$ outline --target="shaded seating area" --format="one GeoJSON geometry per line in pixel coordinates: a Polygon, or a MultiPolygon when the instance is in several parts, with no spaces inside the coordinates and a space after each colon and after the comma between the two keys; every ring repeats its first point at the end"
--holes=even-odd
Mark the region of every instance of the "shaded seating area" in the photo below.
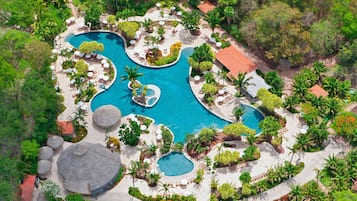
{"type": "Polygon", "coordinates": [[[120,155],[112,152],[101,144],[95,144],[83,142],[81,143],[72,145],[62,152],[57,162],[58,172],[63,178],[63,186],[67,191],[88,195],[97,196],[103,193],[114,185],[117,176],[121,165],[120,155]]]}
{"type": "Polygon", "coordinates": [[[112,105],[104,105],[95,110],[92,117],[93,119],[94,124],[100,128],[105,129],[112,129],[116,127],[120,124],[121,120],[121,113],[119,109],[112,105]]]}

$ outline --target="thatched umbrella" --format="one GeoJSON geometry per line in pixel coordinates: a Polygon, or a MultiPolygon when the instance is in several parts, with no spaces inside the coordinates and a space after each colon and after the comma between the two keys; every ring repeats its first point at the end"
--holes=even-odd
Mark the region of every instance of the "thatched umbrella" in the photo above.
{"type": "Polygon", "coordinates": [[[41,146],[38,157],[41,160],[49,160],[51,159],[53,155],[53,151],[52,148],[51,148],[48,146],[43,146],[42,148],[41,146]]]}
{"type": "Polygon", "coordinates": [[[47,145],[53,149],[54,150],[55,150],[62,146],[62,145],[64,141],[62,137],[61,136],[54,135],[50,137],[49,137],[47,141],[47,145]]]}
{"type": "Polygon", "coordinates": [[[120,124],[121,117],[121,113],[119,109],[112,105],[105,105],[101,107],[95,110],[95,111],[93,114],[93,122],[99,127],[104,129],[113,128],[114,128],[120,124]]]}
{"type": "Polygon", "coordinates": [[[42,178],[46,178],[46,175],[50,172],[51,168],[51,166],[52,166],[50,161],[46,160],[39,160],[38,163],[37,172],[39,177],[42,178]]]}
{"type": "Polygon", "coordinates": [[[104,192],[108,189],[112,187],[119,172],[120,166],[121,164],[119,155],[108,150],[107,148],[100,144],[94,144],[83,142],[81,143],[72,145],[62,152],[57,162],[58,172],[64,179],[63,185],[68,191],[95,196],[96,196],[104,192]]]}

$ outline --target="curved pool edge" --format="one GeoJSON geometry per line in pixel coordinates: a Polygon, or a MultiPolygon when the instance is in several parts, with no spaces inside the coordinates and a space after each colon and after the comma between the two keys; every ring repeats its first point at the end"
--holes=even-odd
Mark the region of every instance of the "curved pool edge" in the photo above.
{"type": "Polygon", "coordinates": [[[197,161],[191,157],[184,151],[181,152],[177,151],[170,151],[170,152],[160,155],[159,155],[155,161],[155,163],[157,166],[158,171],[162,174],[162,176],[161,180],[168,181],[168,183],[177,183],[181,181],[179,180],[186,179],[189,181],[191,181],[195,178],[196,174],[196,171],[202,168],[202,164],[201,166],[198,161],[197,161]],[[180,153],[184,155],[191,163],[192,161],[193,166],[192,170],[184,174],[173,176],[166,175],[164,172],[162,172],[158,164],[158,162],[161,158],[173,153],[180,153]]]}
{"type": "MultiPolygon", "coordinates": [[[[74,33],[72,34],[75,36],[82,35],[88,33],[97,33],[95,32],[104,33],[111,33],[116,35],[120,37],[123,41],[124,45],[124,49],[126,54],[130,60],[139,65],[143,67],[155,69],[166,68],[174,65],[179,61],[181,57],[181,53],[184,48],[190,47],[192,46],[182,47],[180,48],[179,54],[177,58],[174,62],[160,66],[152,66],[139,62],[134,59],[133,59],[132,55],[128,54],[127,48],[127,42],[125,38],[120,34],[119,33],[108,30],[104,30],[100,29],[102,30],[93,30],[84,32],[74,33]]],[[[69,36],[68,34],[67,37],[69,36]]]]}

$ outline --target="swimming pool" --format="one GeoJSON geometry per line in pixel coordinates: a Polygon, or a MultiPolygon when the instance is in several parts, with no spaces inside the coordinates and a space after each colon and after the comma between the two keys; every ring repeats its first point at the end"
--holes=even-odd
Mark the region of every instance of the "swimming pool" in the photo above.
{"type": "MultiPolygon", "coordinates": [[[[145,75],[138,79],[143,85],[152,84],[158,86],[161,90],[161,96],[155,107],[148,108],[144,108],[138,105],[131,100],[132,95],[131,91],[127,88],[128,81],[120,81],[120,76],[125,75],[124,66],[137,66],[126,54],[122,38],[113,33],[101,32],[90,32],[88,33],[68,37],[67,41],[74,46],[78,48],[83,41],[90,41],[94,40],[104,44],[105,49],[102,54],[111,60],[116,67],[118,76],[112,86],[104,92],[99,94],[92,100],[91,105],[92,111],[103,105],[112,104],[119,108],[124,116],[132,113],[147,116],[153,118],[157,124],[165,124],[175,135],[174,142],[183,142],[187,134],[194,133],[205,127],[214,126],[218,128],[222,128],[230,122],[228,122],[214,115],[201,105],[196,99],[190,88],[188,79],[189,73],[188,57],[192,54],[194,48],[186,48],[182,50],[181,56],[178,62],[170,67],[155,69],[142,67],[138,70],[145,75]]],[[[259,129],[256,119],[254,114],[250,115],[247,111],[243,116],[243,122],[253,129],[259,129]]]]}
{"type": "Polygon", "coordinates": [[[191,171],[193,171],[192,170],[194,166],[193,162],[186,158],[183,153],[177,152],[172,152],[160,158],[157,163],[158,163],[160,171],[164,173],[167,176],[176,176],[185,174],[191,171]]]}

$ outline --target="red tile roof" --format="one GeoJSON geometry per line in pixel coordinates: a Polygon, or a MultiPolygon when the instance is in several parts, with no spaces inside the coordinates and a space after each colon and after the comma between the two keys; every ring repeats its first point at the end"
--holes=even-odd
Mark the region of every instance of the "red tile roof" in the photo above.
{"type": "Polygon", "coordinates": [[[216,59],[230,71],[227,75],[231,77],[232,78],[237,78],[238,74],[243,73],[248,73],[253,71],[256,70],[256,64],[251,61],[250,59],[245,56],[234,47],[232,46],[219,50],[216,54],[216,59]]]}
{"type": "Polygon", "coordinates": [[[34,175],[27,175],[24,180],[22,184],[19,186],[20,194],[21,201],[32,201],[32,196],[34,188],[34,184],[36,179],[36,176],[34,175]]]}
{"type": "Polygon", "coordinates": [[[324,97],[328,96],[328,92],[326,92],[323,88],[316,84],[308,90],[310,91],[309,92],[313,94],[318,97],[322,96],[324,97]]]}
{"type": "Polygon", "coordinates": [[[61,131],[63,135],[70,135],[74,134],[74,127],[71,121],[57,121],[57,126],[58,126],[60,131],[61,131]]]}
{"type": "Polygon", "coordinates": [[[197,6],[201,12],[203,12],[205,14],[212,10],[216,8],[217,7],[208,1],[205,2],[197,6]]]}

